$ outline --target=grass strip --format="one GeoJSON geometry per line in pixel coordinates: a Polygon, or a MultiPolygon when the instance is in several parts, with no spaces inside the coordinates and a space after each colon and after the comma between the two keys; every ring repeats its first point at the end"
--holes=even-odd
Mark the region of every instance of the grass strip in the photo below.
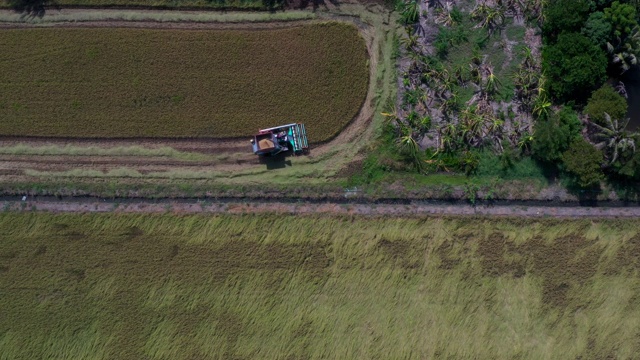
{"type": "MultiPolygon", "coordinates": [[[[275,9],[280,8],[282,4],[274,1],[252,0],[218,0],[214,1],[198,0],[101,0],[56,0],[53,4],[54,6],[99,7],[114,7],[177,8],[228,9],[259,10],[275,9]]],[[[45,1],[7,0],[0,2],[0,8],[12,8],[18,5],[18,7],[28,5],[34,6],[47,3],[45,1]]]]}
{"type": "Polygon", "coordinates": [[[105,148],[96,146],[88,146],[88,147],[69,145],[62,146],[56,145],[36,146],[32,146],[25,144],[18,144],[11,146],[0,147],[0,154],[5,155],[25,155],[48,156],[62,155],[63,156],[133,156],[156,157],[166,157],[181,160],[201,161],[212,160],[212,156],[199,153],[183,152],[167,146],[156,148],[151,148],[139,146],[121,146],[105,148]]]}
{"type": "Polygon", "coordinates": [[[162,11],[153,11],[117,10],[107,11],[86,10],[67,13],[48,12],[44,17],[28,16],[22,13],[12,12],[0,12],[0,22],[15,23],[23,23],[47,25],[64,22],[118,21],[141,21],[174,22],[217,23],[235,23],[258,22],[290,21],[315,19],[316,15],[312,12],[291,10],[284,12],[203,12],[193,13],[162,11]]]}

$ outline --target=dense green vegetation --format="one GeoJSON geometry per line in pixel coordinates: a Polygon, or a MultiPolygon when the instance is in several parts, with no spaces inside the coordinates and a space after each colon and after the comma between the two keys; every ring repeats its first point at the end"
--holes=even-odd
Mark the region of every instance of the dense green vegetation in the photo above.
{"type": "Polygon", "coordinates": [[[499,179],[535,179],[542,173],[548,181],[562,183],[583,193],[587,189],[597,194],[605,183],[611,189],[637,191],[640,156],[635,152],[639,135],[628,128],[626,91],[622,75],[636,65],[640,49],[637,1],[583,0],[518,1],[442,3],[434,2],[429,7],[430,17],[414,14],[415,1],[405,0],[398,7],[406,32],[399,37],[397,55],[404,60],[400,63],[401,101],[387,106],[386,116],[390,123],[380,141],[380,150],[367,161],[369,178],[383,178],[388,171],[416,172],[427,175],[444,172],[466,174],[470,181],[491,174],[499,179]],[[575,154],[578,149],[587,151],[588,158],[578,159],[575,154]],[[423,33],[437,31],[432,42],[423,33]],[[536,39],[536,34],[542,34],[542,47],[536,39]]]}
{"type": "Polygon", "coordinates": [[[354,26],[340,23],[326,23],[267,30],[182,30],[37,28],[4,30],[0,42],[0,72],[4,74],[0,87],[0,135],[71,137],[230,137],[247,136],[260,128],[297,121],[306,123],[310,140],[315,142],[329,139],[340,131],[358,113],[366,94],[369,74],[365,44],[354,26]]]}
{"type": "Polygon", "coordinates": [[[440,218],[402,219],[266,216],[87,215],[17,214],[4,213],[0,217],[0,359],[74,358],[80,359],[339,358],[451,357],[456,358],[630,358],[639,352],[640,312],[637,298],[640,236],[638,221],[501,220],[440,218]]]}
{"type": "Polygon", "coordinates": [[[399,3],[400,22],[405,30],[397,42],[397,56],[402,59],[399,70],[400,84],[400,102],[388,104],[384,113],[388,121],[381,138],[378,152],[371,155],[365,164],[365,179],[385,178],[385,173],[398,170],[430,175],[436,173],[463,173],[469,176],[493,176],[506,179],[520,175],[537,177],[541,172],[540,166],[531,161],[534,117],[551,112],[537,48],[529,43],[541,18],[542,3],[534,1],[520,2],[430,2],[428,12],[416,14],[416,1],[408,0],[399,3]],[[518,22],[513,18],[518,13],[518,22]]]}
{"type": "MultiPolygon", "coordinates": [[[[620,76],[638,63],[636,58],[640,53],[640,32],[637,9],[640,4],[636,1],[623,0],[619,1],[593,1],[583,0],[568,2],[560,0],[551,0],[545,10],[546,18],[543,28],[544,42],[542,70],[548,77],[548,90],[557,105],[566,104],[578,112],[583,112],[584,124],[580,128],[586,141],[576,142],[571,147],[578,146],[587,153],[581,162],[574,156],[554,157],[553,163],[573,174],[591,174],[585,178],[579,175],[578,186],[598,186],[603,170],[610,180],[631,184],[638,180],[637,157],[635,145],[639,138],[638,134],[630,131],[627,116],[626,92],[620,76]],[[599,159],[599,169],[593,165],[599,159]]],[[[545,143],[544,128],[540,128],[534,135],[534,146],[543,157],[548,153],[559,154],[557,144],[545,143]]],[[[562,146],[569,146],[564,141],[560,141],[562,146]]]]}

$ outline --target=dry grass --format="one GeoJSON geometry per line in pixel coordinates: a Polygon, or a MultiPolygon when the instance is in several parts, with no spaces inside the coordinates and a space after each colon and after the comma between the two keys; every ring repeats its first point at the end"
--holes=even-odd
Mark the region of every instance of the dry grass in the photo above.
{"type": "MultiPolygon", "coordinates": [[[[214,1],[200,0],[56,0],[54,4],[57,6],[96,7],[139,7],[178,8],[191,8],[214,9],[264,10],[269,8],[263,0],[218,0],[214,1]]],[[[9,1],[0,1],[0,8],[6,8],[10,7],[9,1]]],[[[278,4],[274,3],[275,8],[281,6],[278,4]]]]}
{"type": "Polygon", "coordinates": [[[4,74],[0,87],[0,135],[107,138],[112,137],[237,137],[250,135],[258,128],[298,121],[306,123],[310,139],[315,142],[325,140],[337,134],[357,113],[366,94],[368,74],[365,44],[354,26],[340,23],[327,23],[261,31],[220,30],[78,29],[59,28],[4,30],[0,42],[0,73],[4,74]]]}
{"type": "Polygon", "coordinates": [[[48,12],[44,17],[31,17],[18,12],[6,12],[0,13],[0,22],[19,23],[28,23],[35,26],[48,26],[53,23],[70,22],[115,21],[139,21],[172,22],[221,23],[254,23],[278,21],[287,21],[308,20],[316,18],[316,13],[300,10],[289,10],[285,12],[212,12],[153,11],[137,10],[111,10],[107,12],[96,9],[87,9],[81,10],[77,9],[73,12],[69,13],[48,12]]]}
{"type": "Polygon", "coordinates": [[[638,304],[640,238],[638,221],[589,221],[453,219],[370,219],[326,217],[254,216],[98,215],[4,214],[0,216],[0,359],[71,358],[113,359],[304,358],[454,358],[458,359],[567,358],[633,358],[639,351],[640,308],[638,304]]]}

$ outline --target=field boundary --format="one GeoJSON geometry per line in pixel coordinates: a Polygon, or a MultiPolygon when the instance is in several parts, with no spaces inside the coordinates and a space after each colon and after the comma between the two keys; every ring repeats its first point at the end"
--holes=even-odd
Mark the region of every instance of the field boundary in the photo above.
{"type": "Polygon", "coordinates": [[[434,202],[430,203],[408,202],[403,204],[385,203],[370,203],[302,202],[254,201],[250,199],[236,200],[204,200],[192,199],[180,201],[165,199],[155,201],[116,199],[80,198],[69,200],[59,200],[53,197],[26,197],[1,200],[3,211],[16,212],[91,213],[164,213],[187,214],[207,213],[242,214],[278,214],[303,215],[322,214],[326,215],[376,217],[382,216],[403,217],[455,216],[470,217],[480,217],[555,218],[640,218],[640,207],[603,207],[536,205],[476,205],[460,203],[456,204],[434,202]]]}
{"type": "MultiPolygon", "coordinates": [[[[389,11],[378,5],[342,4],[338,10],[309,12],[316,16],[311,20],[244,23],[222,23],[106,21],[57,23],[42,25],[26,23],[9,24],[0,22],[0,26],[38,27],[43,26],[135,26],[173,28],[180,27],[189,28],[206,27],[218,29],[258,29],[302,25],[317,22],[340,22],[355,25],[364,40],[367,51],[369,73],[367,90],[358,112],[332,139],[314,145],[309,156],[291,157],[275,167],[258,160],[251,152],[246,138],[227,139],[183,138],[174,139],[130,138],[121,140],[107,139],[81,139],[8,137],[0,139],[5,150],[0,157],[0,183],[4,184],[5,194],[54,194],[70,192],[78,196],[106,186],[116,194],[130,193],[131,186],[142,190],[133,192],[150,198],[173,197],[185,191],[189,195],[195,187],[218,188],[222,186],[234,193],[247,192],[256,195],[255,185],[292,193],[286,189],[304,184],[324,184],[332,188],[341,188],[337,175],[343,169],[362,160],[365,152],[375,138],[384,119],[380,114],[387,100],[395,96],[395,72],[392,54],[394,35],[398,30],[389,11]],[[159,157],[153,155],[157,150],[168,146],[182,153],[179,160],[175,156],[159,157]],[[140,146],[151,151],[121,151],[113,156],[108,155],[112,148],[132,149],[140,146]],[[80,147],[110,149],[103,151],[80,151],[80,147]],[[212,159],[204,163],[192,160],[203,155],[212,159]],[[165,192],[165,186],[177,185],[180,190],[165,192]],[[135,178],[115,175],[136,173],[135,178]]],[[[322,190],[313,197],[321,196],[322,190]]]]}
{"type": "Polygon", "coordinates": [[[200,24],[232,24],[237,25],[248,24],[247,29],[256,28],[249,25],[264,24],[268,27],[277,27],[282,22],[284,27],[296,22],[317,19],[317,13],[304,10],[294,10],[283,12],[262,12],[207,10],[193,11],[188,10],[128,9],[92,8],[66,8],[58,10],[49,11],[43,16],[32,16],[5,9],[0,9],[0,26],[5,27],[67,26],[72,27],[82,27],[92,23],[96,26],[103,24],[110,27],[135,27],[137,23],[180,24],[187,26],[192,26],[200,24]],[[132,25],[119,26],[119,22],[132,25]]]}

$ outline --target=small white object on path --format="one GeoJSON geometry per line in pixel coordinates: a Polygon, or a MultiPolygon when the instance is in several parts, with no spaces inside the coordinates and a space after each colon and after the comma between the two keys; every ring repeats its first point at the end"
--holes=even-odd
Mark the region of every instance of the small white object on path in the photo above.
{"type": "Polygon", "coordinates": [[[25,194],[22,198],[22,201],[26,201],[27,200],[27,196],[25,194]]]}

